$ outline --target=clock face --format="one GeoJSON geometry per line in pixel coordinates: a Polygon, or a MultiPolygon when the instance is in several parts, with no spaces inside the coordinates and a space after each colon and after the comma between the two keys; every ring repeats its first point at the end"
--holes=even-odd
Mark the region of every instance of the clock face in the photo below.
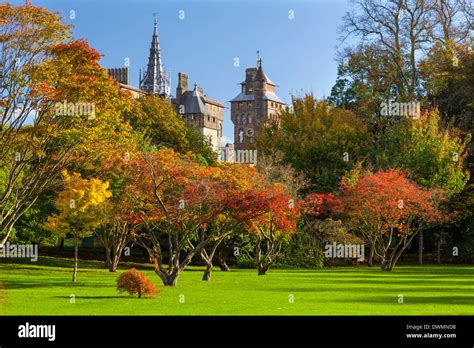
{"type": "Polygon", "coordinates": [[[247,131],[247,135],[249,136],[253,136],[254,132],[252,128],[249,128],[247,131]]]}

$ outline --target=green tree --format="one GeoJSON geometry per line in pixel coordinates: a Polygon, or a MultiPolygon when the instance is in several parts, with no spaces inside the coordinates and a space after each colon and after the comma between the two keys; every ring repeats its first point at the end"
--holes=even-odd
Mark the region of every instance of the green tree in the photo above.
{"type": "Polygon", "coordinates": [[[307,191],[318,192],[327,192],[335,189],[345,172],[350,169],[354,163],[364,158],[368,151],[368,136],[366,126],[350,111],[345,109],[332,107],[323,101],[316,101],[312,95],[307,95],[303,98],[294,98],[292,108],[281,112],[279,123],[269,121],[261,130],[257,139],[257,150],[265,156],[272,156],[276,153],[283,154],[282,164],[290,164],[298,172],[303,173],[310,182],[307,191]]]}
{"type": "Polygon", "coordinates": [[[174,108],[170,102],[158,96],[149,95],[139,98],[135,107],[130,113],[129,118],[131,124],[134,129],[142,134],[144,138],[156,147],[165,146],[171,148],[180,153],[184,153],[192,151],[197,159],[206,164],[214,163],[217,159],[217,155],[213,150],[211,145],[201,134],[197,128],[187,125],[182,117],[176,113],[174,108]]]}
{"type": "MultiPolygon", "coordinates": [[[[444,189],[448,197],[463,190],[469,179],[469,172],[466,168],[467,149],[471,138],[470,134],[465,134],[452,127],[443,127],[441,122],[440,115],[437,109],[421,114],[420,119],[406,118],[386,130],[384,137],[380,137],[375,150],[376,154],[375,167],[380,168],[404,168],[418,184],[426,188],[439,188],[444,189]]],[[[418,262],[422,264],[423,256],[424,235],[422,230],[418,235],[418,262]]],[[[445,241],[439,233],[438,244],[445,241]]]]}

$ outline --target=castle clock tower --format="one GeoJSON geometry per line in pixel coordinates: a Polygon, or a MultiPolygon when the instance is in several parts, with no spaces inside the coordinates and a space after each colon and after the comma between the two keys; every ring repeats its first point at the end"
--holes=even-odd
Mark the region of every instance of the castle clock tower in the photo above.
{"type": "Polygon", "coordinates": [[[230,101],[231,105],[231,119],[234,125],[234,147],[235,151],[244,150],[251,150],[255,149],[255,138],[264,122],[268,120],[276,120],[280,111],[285,107],[285,103],[275,94],[276,86],[268,77],[265,73],[262,66],[262,61],[259,57],[257,61],[257,67],[247,68],[245,80],[241,84],[241,92],[234,98],[230,101]]]}

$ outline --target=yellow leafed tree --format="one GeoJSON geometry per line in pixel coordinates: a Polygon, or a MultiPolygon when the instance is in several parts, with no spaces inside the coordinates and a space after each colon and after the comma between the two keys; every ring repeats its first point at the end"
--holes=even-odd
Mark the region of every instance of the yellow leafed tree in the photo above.
{"type": "Polygon", "coordinates": [[[74,260],[73,282],[76,282],[78,259],[78,248],[79,244],[82,239],[91,235],[97,227],[101,224],[103,216],[103,207],[107,200],[112,194],[109,188],[109,182],[93,178],[89,179],[82,178],[80,174],[76,173],[70,175],[67,170],[63,170],[62,175],[64,184],[64,188],[59,193],[54,203],[58,213],[49,216],[44,226],[46,229],[56,233],[61,236],[65,237],[72,238],[74,242],[74,260]]]}

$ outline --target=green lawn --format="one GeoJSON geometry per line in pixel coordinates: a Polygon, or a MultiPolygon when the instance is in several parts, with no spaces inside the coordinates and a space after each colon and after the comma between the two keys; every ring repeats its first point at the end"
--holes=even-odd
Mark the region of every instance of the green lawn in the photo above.
{"type": "Polygon", "coordinates": [[[102,262],[81,262],[77,285],[71,283],[71,259],[41,258],[37,263],[22,264],[0,263],[0,314],[5,315],[474,315],[474,266],[400,266],[391,273],[383,273],[377,268],[369,269],[365,267],[347,268],[329,268],[318,270],[291,270],[271,269],[266,276],[257,276],[256,270],[234,270],[230,272],[214,271],[212,281],[208,283],[201,281],[201,268],[191,268],[182,274],[176,288],[164,288],[159,279],[148,266],[141,268],[161,290],[161,294],[153,299],[138,299],[117,292],[115,286],[116,280],[121,271],[130,267],[123,267],[115,274],[101,268],[102,262]],[[398,295],[404,295],[404,304],[398,303],[398,295]],[[75,295],[75,304],[70,303],[70,294],[75,295]],[[292,295],[295,302],[289,303],[292,295]]]}

